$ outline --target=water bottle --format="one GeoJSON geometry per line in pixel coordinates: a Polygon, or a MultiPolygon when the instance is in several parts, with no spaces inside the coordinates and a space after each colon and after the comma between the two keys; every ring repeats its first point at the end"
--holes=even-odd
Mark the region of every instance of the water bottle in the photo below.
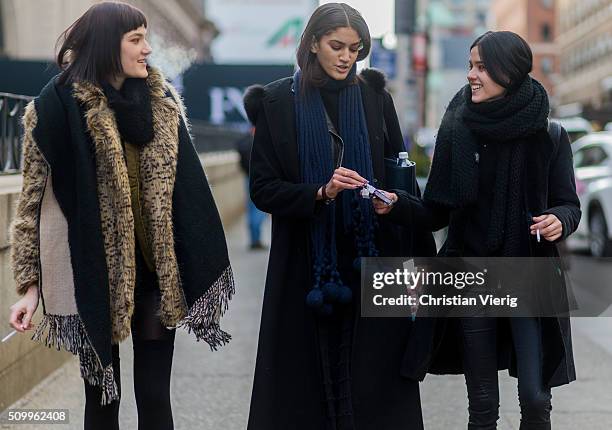
{"type": "Polygon", "coordinates": [[[409,162],[409,157],[408,152],[399,152],[397,161],[397,165],[400,167],[409,167],[410,163],[409,162]]]}

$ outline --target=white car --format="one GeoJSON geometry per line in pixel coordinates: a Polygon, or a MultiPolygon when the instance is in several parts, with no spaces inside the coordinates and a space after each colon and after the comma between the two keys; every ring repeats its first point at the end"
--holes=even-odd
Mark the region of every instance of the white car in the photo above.
{"type": "Polygon", "coordinates": [[[572,144],[577,192],[581,203],[582,217],[577,230],[568,240],[568,247],[572,249],[588,249],[593,256],[600,257],[612,256],[612,133],[604,132],[587,134],[572,144]]]}

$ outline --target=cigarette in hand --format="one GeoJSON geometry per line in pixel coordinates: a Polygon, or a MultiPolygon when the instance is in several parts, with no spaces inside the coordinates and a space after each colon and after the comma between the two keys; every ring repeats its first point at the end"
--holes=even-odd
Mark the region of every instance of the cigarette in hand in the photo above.
{"type": "Polygon", "coordinates": [[[541,239],[540,238],[540,231],[538,228],[536,231],[536,238],[538,243],[539,243],[541,239]]]}
{"type": "Polygon", "coordinates": [[[17,331],[14,330],[5,337],[1,340],[1,343],[7,342],[8,340],[16,334],[17,334],[17,331]]]}

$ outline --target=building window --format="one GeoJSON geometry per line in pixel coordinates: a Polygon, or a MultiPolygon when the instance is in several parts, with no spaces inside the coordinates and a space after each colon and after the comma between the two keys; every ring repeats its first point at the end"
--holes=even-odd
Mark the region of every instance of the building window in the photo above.
{"type": "Polygon", "coordinates": [[[541,72],[545,75],[549,75],[554,72],[553,71],[553,59],[549,57],[542,57],[541,60],[540,64],[541,72]]]}
{"type": "Polygon", "coordinates": [[[552,39],[552,33],[550,25],[547,23],[543,23],[541,26],[541,32],[542,40],[546,42],[551,41],[552,39]]]}

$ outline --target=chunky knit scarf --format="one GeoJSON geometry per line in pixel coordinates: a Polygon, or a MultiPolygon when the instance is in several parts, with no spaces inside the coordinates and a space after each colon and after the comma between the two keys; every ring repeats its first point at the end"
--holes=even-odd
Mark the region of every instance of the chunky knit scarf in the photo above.
{"type": "Polygon", "coordinates": [[[146,80],[137,78],[128,78],[124,82],[119,92],[113,86],[108,83],[103,83],[102,87],[108,100],[108,104],[114,112],[118,130],[124,140],[137,145],[141,146],[153,140],[154,136],[153,116],[150,93],[146,80]]]}
{"type": "Polygon", "coordinates": [[[502,255],[515,255],[519,246],[521,201],[525,161],[530,140],[538,131],[546,130],[549,111],[549,101],[545,90],[539,82],[527,76],[518,88],[501,99],[476,104],[471,101],[471,89],[468,84],[456,94],[446,111],[438,134],[432,166],[424,196],[425,200],[454,209],[464,208],[475,203],[478,197],[479,152],[478,139],[498,146],[498,165],[495,181],[495,193],[487,236],[487,247],[490,252],[496,252],[502,255]]]}
{"type": "MultiPolygon", "coordinates": [[[[333,313],[333,303],[349,303],[352,298],[352,290],[342,282],[337,266],[335,211],[335,204],[341,204],[343,211],[343,227],[346,232],[354,231],[358,256],[376,256],[377,252],[374,242],[375,215],[369,200],[362,199],[357,191],[344,191],[338,195],[338,201],[324,207],[317,218],[310,225],[314,285],[306,300],[308,305],[320,313],[328,315],[333,313]]],[[[319,90],[315,88],[300,89],[301,70],[294,74],[295,103],[298,149],[301,172],[303,182],[322,185],[328,182],[334,171],[334,164],[331,140],[327,125],[325,108],[319,90]]],[[[339,132],[343,139],[344,146],[342,166],[357,172],[369,181],[373,180],[373,170],[369,144],[368,133],[359,85],[356,83],[344,86],[339,95],[339,132]]],[[[355,67],[346,79],[355,79],[355,67]]]]}

